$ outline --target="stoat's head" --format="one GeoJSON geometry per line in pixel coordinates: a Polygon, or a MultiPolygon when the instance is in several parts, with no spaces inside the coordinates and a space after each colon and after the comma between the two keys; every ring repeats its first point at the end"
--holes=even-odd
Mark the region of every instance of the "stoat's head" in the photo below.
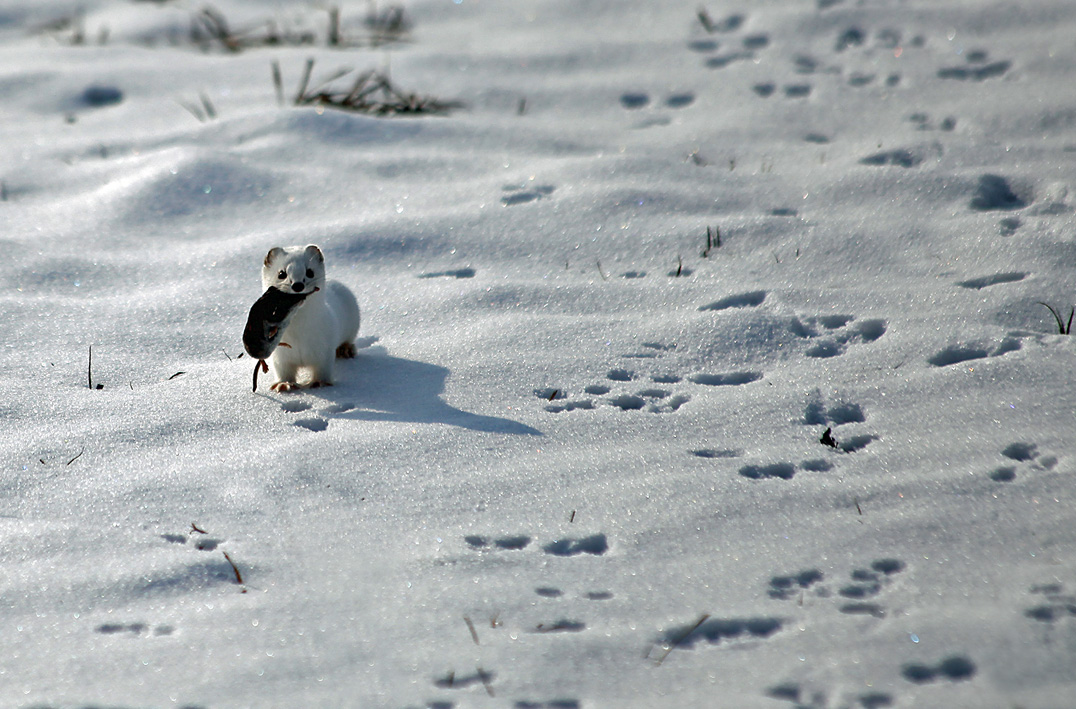
{"type": "Polygon", "coordinates": [[[315,288],[325,289],[325,271],[324,256],[317,245],[279,247],[271,249],[265,257],[262,273],[263,288],[274,287],[282,291],[296,293],[312,293],[315,288]]]}

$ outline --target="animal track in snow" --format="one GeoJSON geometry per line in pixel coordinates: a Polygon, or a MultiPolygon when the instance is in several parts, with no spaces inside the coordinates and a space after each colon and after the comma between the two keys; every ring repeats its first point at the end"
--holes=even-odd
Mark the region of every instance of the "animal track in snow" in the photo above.
{"type": "Polygon", "coordinates": [[[703,14],[704,10],[700,10],[699,17],[708,33],[729,33],[734,32],[741,28],[746,18],[741,14],[731,14],[716,22],[706,14],[703,14]]]}
{"type": "Polygon", "coordinates": [[[798,466],[794,464],[785,462],[757,465],[751,464],[742,466],[739,471],[740,476],[755,480],[774,478],[786,480],[791,480],[798,469],[803,471],[816,472],[824,472],[832,469],[833,465],[824,459],[809,459],[801,462],[798,466]]]}
{"type": "Polygon", "coordinates": [[[893,166],[905,168],[917,167],[924,161],[924,157],[922,153],[908,149],[896,149],[892,150],[875,153],[860,160],[860,164],[872,166],[893,166]]]}
{"type": "Polygon", "coordinates": [[[877,436],[866,434],[859,434],[847,437],[840,433],[833,435],[833,427],[848,424],[865,422],[866,418],[862,408],[856,403],[840,403],[832,406],[827,409],[822,398],[820,391],[816,389],[809,397],[804,416],[803,424],[815,426],[827,425],[828,440],[825,440],[825,433],[819,441],[845,453],[857,452],[876,440],[877,436]]]}
{"type": "Polygon", "coordinates": [[[722,374],[697,374],[689,376],[689,380],[695,383],[710,386],[737,386],[746,384],[757,381],[763,377],[762,372],[742,371],[722,374]]]}
{"type": "Polygon", "coordinates": [[[551,185],[543,185],[529,186],[525,183],[520,185],[505,185],[501,190],[506,193],[501,200],[503,205],[508,206],[512,206],[540,200],[552,194],[556,188],[551,185]]]}
{"type": "Polygon", "coordinates": [[[202,551],[215,551],[224,540],[221,540],[205,536],[196,537],[194,544],[195,549],[202,551]]]}
{"type": "Polygon", "coordinates": [[[756,465],[746,465],[740,468],[739,474],[743,477],[757,480],[761,479],[774,478],[789,480],[793,477],[796,471],[796,465],[789,463],[772,463],[774,464],[756,465]]]}
{"type": "Polygon", "coordinates": [[[843,604],[839,609],[844,614],[867,614],[877,617],[884,617],[886,610],[874,602],[864,602],[863,599],[876,596],[889,584],[893,576],[903,571],[906,567],[905,562],[891,558],[884,558],[873,561],[868,568],[859,568],[852,571],[850,575],[852,583],[844,586],[838,591],[840,596],[851,601],[843,604]]]}
{"type": "MultiPolygon", "coordinates": [[[[793,682],[786,682],[771,687],[766,691],[766,695],[774,699],[793,702],[795,709],[820,709],[827,706],[825,691],[812,691],[809,696],[805,696],[805,690],[800,684],[793,682]]],[[[893,699],[890,694],[878,692],[871,692],[857,696],[857,705],[863,709],[882,709],[893,705],[893,699]]]]}
{"type": "Polygon", "coordinates": [[[720,43],[715,40],[706,38],[706,39],[691,40],[687,45],[690,50],[701,53],[714,52],[720,47],[720,43]]]}
{"type": "Polygon", "coordinates": [[[464,689],[476,684],[484,685],[490,692],[492,680],[496,677],[495,673],[486,671],[480,668],[472,674],[459,676],[453,671],[440,678],[434,680],[434,686],[443,689],[464,689]]]}
{"type": "Polygon", "coordinates": [[[776,86],[774,83],[766,82],[764,83],[756,84],[751,88],[757,95],[763,98],[768,98],[774,94],[776,90],[776,86]]]}
{"type": "Polygon", "coordinates": [[[1027,274],[1023,272],[1004,272],[967,280],[956,283],[960,287],[969,289],[980,290],[995,285],[1018,282],[1026,278],[1027,274]]]}
{"type": "Polygon", "coordinates": [[[150,635],[159,637],[172,635],[175,631],[175,627],[168,625],[160,625],[153,627],[145,623],[136,622],[127,624],[121,623],[110,623],[102,624],[95,628],[95,632],[104,635],[116,635],[123,634],[135,637],[140,637],[144,635],[150,635]]]}
{"type": "Polygon", "coordinates": [[[699,307],[699,311],[720,311],[735,308],[739,308],[756,307],[762,304],[767,296],[767,291],[758,290],[729,296],[709,304],[699,307]]]}
{"type": "Polygon", "coordinates": [[[620,96],[620,102],[623,107],[627,109],[639,109],[644,107],[650,103],[650,97],[644,93],[626,93],[620,96]]]}
{"type": "Polygon", "coordinates": [[[1053,623],[1066,617],[1076,617],[1076,596],[1064,594],[1064,587],[1059,583],[1050,583],[1032,587],[1030,593],[1044,596],[1045,602],[1027,609],[1024,614],[1029,618],[1044,623],[1053,623]]]}
{"type": "Polygon", "coordinates": [[[861,450],[874,441],[879,437],[868,434],[863,434],[850,437],[842,441],[838,441],[838,449],[846,453],[853,453],[861,450]]]}
{"type": "Polygon", "coordinates": [[[952,656],[941,661],[935,666],[916,663],[908,663],[903,666],[901,672],[902,676],[909,681],[919,684],[930,682],[940,679],[947,679],[953,681],[970,680],[976,673],[976,668],[973,662],[964,656],[952,656]]]}
{"type": "MultiPolygon", "coordinates": [[[[599,556],[605,554],[609,548],[608,540],[605,534],[600,533],[585,537],[557,539],[541,547],[545,553],[556,556],[567,557],[585,554],[599,556]]],[[[517,535],[492,538],[482,535],[467,535],[463,539],[471,549],[478,551],[520,551],[526,549],[534,540],[528,535],[517,535]]]]}
{"type": "MultiPolygon", "coordinates": [[[[781,91],[786,98],[791,99],[800,99],[809,97],[814,88],[808,83],[797,83],[795,84],[787,84],[781,87],[781,91]]],[[[777,92],[778,88],[776,84],[772,82],[763,82],[752,86],[752,91],[762,98],[768,98],[772,96],[777,92]]]]}
{"type": "MultiPolygon", "coordinates": [[[[560,413],[583,409],[591,410],[601,403],[626,411],[646,411],[652,413],[668,413],[677,411],[692,399],[692,395],[661,386],[656,386],[626,389],[626,385],[648,378],[653,384],[668,385],[683,383],[685,377],[667,370],[648,373],[616,366],[605,373],[606,382],[590,384],[583,388],[587,395],[604,399],[569,399],[566,390],[550,387],[534,389],[534,394],[547,402],[545,409],[552,413],[560,413]]],[[[724,373],[713,373],[703,372],[689,375],[686,380],[692,384],[713,387],[745,385],[763,379],[763,373],[755,371],[735,371],[724,373]]],[[[639,360],[640,365],[660,358],[676,349],[676,345],[657,342],[643,342],[643,351],[621,355],[626,359],[639,360]]]]}
{"type": "Polygon", "coordinates": [[[419,275],[418,278],[423,279],[447,278],[464,279],[474,278],[477,271],[473,268],[467,267],[459,269],[424,273],[419,275]]]}
{"type": "MultiPolygon", "coordinates": [[[[652,413],[667,413],[676,411],[692,398],[687,394],[675,393],[660,387],[647,387],[633,391],[614,392],[614,386],[630,383],[640,378],[635,371],[622,368],[613,368],[606,373],[606,380],[612,384],[603,383],[587,385],[584,389],[585,394],[597,397],[605,396],[604,403],[625,411],[645,410],[652,413]]],[[[597,407],[594,399],[578,399],[568,400],[565,391],[548,387],[534,390],[535,395],[549,402],[544,409],[552,413],[560,413],[578,410],[592,410],[597,407]]],[[[676,345],[663,345],[659,343],[644,343],[643,347],[654,351],[624,355],[628,359],[655,359],[663,352],[674,349],[676,345]]],[[[660,373],[649,378],[656,384],[675,384],[683,380],[679,375],[660,373]]]]}
{"type": "Polygon", "coordinates": [[[740,457],[742,455],[740,451],[725,449],[699,449],[691,451],[694,456],[707,459],[723,459],[740,457]]]}
{"type": "Polygon", "coordinates": [[[1007,217],[999,220],[999,234],[1005,237],[1012,236],[1019,228],[1022,224],[1022,220],[1018,217],[1007,217]]]}
{"type": "Polygon", "coordinates": [[[665,101],[665,105],[669,108],[677,109],[684,108],[692,104],[695,100],[695,94],[688,92],[683,93],[670,94],[665,101]]]}
{"type": "MultiPolygon", "coordinates": [[[[882,558],[874,561],[867,567],[857,567],[849,573],[849,582],[838,588],[837,595],[843,600],[838,609],[841,613],[852,615],[870,615],[877,618],[885,617],[886,609],[877,603],[865,599],[871,599],[882,593],[896,575],[906,569],[904,561],[893,558],[882,558]]],[[[830,598],[833,594],[829,587],[822,584],[825,575],[816,567],[792,573],[774,576],[770,580],[768,593],[771,599],[786,601],[801,598],[809,592],[813,597],[830,598]]]]}
{"type": "Polygon", "coordinates": [[[464,541],[473,549],[478,550],[512,550],[512,551],[525,549],[532,541],[530,537],[523,535],[509,536],[498,538],[491,540],[485,536],[475,535],[469,535],[464,537],[464,541]]]}
{"type": "Polygon", "coordinates": [[[736,62],[754,59],[755,57],[754,53],[750,51],[738,51],[718,56],[713,56],[706,60],[705,66],[712,69],[722,69],[736,62]]]}
{"type": "Polygon", "coordinates": [[[1035,444],[1019,442],[1009,444],[1002,452],[1002,455],[1015,461],[1024,462],[1033,460],[1037,454],[1037,447],[1035,444]]]}
{"type": "Polygon", "coordinates": [[[513,709],[580,709],[582,706],[579,701],[572,699],[553,699],[555,700],[541,701],[521,700],[517,701],[512,705],[513,709]]]}
{"type": "Polygon", "coordinates": [[[1012,61],[1004,60],[986,63],[984,53],[969,53],[968,57],[969,61],[965,65],[941,68],[937,73],[938,78],[979,82],[994,78],[1000,77],[1007,73],[1012,65],[1012,61]]]}
{"type": "Polygon", "coordinates": [[[345,413],[354,409],[355,405],[348,402],[342,402],[329,405],[321,409],[319,413],[324,416],[331,416],[345,413]]]}
{"type": "Polygon", "coordinates": [[[533,628],[533,632],[540,633],[579,632],[585,630],[586,626],[584,622],[576,620],[563,619],[550,623],[539,623],[533,628]]]}
{"type": "Polygon", "coordinates": [[[642,344],[643,351],[622,355],[626,358],[633,359],[656,359],[664,353],[676,349],[676,344],[666,345],[661,343],[647,342],[642,344]]]}
{"type": "Polygon", "coordinates": [[[306,429],[311,431],[318,432],[326,430],[329,422],[325,419],[314,417],[316,418],[311,418],[297,419],[294,423],[295,426],[306,429]]]}
{"type": "Polygon", "coordinates": [[[605,534],[596,534],[587,537],[579,538],[567,538],[554,541],[544,546],[543,550],[548,554],[565,557],[578,555],[584,553],[598,556],[603,555],[609,550],[608,541],[605,534]]]}
{"type": "MultiPolygon", "coordinates": [[[[1005,447],[1001,452],[1002,456],[1019,464],[1025,464],[1033,470],[1051,470],[1057,465],[1058,459],[1053,455],[1040,455],[1035,444],[1022,442],[1014,442],[1005,447]]],[[[996,482],[1012,482],[1016,477],[1017,469],[1016,465],[1003,465],[990,472],[989,477],[996,482]]]]}
{"type": "Polygon", "coordinates": [[[848,345],[873,342],[881,338],[886,333],[886,321],[879,319],[871,319],[856,321],[854,316],[846,315],[828,315],[830,316],[801,317],[792,318],[791,331],[801,338],[814,341],[811,347],[806,352],[806,356],[814,358],[828,358],[838,356],[844,353],[848,345]]]}
{"type": "MultiPolygon", "coordinates": [[[[672,122],[670,117],[662,113],[642,112],[651,104],[651,98],[647,93],[639,92],[631,92],[620,95],[620,106],[630,111],[644,113],[644,118],[633,127],[638,128],[667,125],[672,122]]],[[[695,94],[690,92],[681,92],[668,95],[661,104],[664,109],[681,110],[693,104],[695,100],[695,94]]],[[[626,278],[645,278],[646,272],[630,272],[622,275],[626,278]]]]}
{"type": "Polygon", "coordinates": [[[596,407],[593,402],[589,400],[575,400],[573,401],[567,401],[562,404],[554,404],[546,406],[546,411],[553,413],[571,412],[577,410],[592,410],[596,407]]]}
{"type": "Polygon", "coordinates": [[[1028,206],[1028,202],[1014,191],[1008,180],[1001,176],[993,174],[985,174],[979,177],[975,193],[969,205],[974,211],[1012,211],[1022,209],[1028,206]]]}
{"type": "Polygon", "coordinates": [[[952,345],[936,353],[927,359],[928,363],[936,367],[944,367],[975,360],[1001,356],[1021,349],[1022,345],[1016,337],[1008,336],[997,346],[991,347],[981,344],[960,344],[952,345]]]}
{"type": "Polygon", "coordinates": [[[816,389],[809,396],[805,411],[803,424],[812,426],[823,425],[839,426],[844,424],[865,422],[866,417],[861,406],[854,403],[845,402],[826,407],[820,391],[816,389]]]}
{"type": "Polygon", "coordinates": [[[788,600],[821,581],[825,577],[819,569],[808,569],[789,575],[783,575],[772,577],[770,581],[769,597],[778,600],[788,600]]]}
{"type": "MultiPolygon", "coordinates": [[[[909,116],[908,120],[916,126],[916,130],[923,131],[935,130],[931,117],[925,113],[918,112],[909,116]]],[[[957,123],[957,119],[952,116],[943,117],[936,128],[949,133],[956,129],[957,123]]]]}
{"type": "Polygon", "coordinates": [[[656,643],[670,652],[679,649],[693,649],[701,640],[713,645],[741,641],[766,639],[778,632],[786,622],[783,618],[759,616],[747,618],[706,618],[701,622],[680,626],[675,626],[663,632],[656,643]]]}
{"type": "MultiPolygon", "coordinates": [[[[196,550],[203,551],[215,551],[224,541],[224,540],[211,537],[203,533],[193,538],[194,541],[193,546],[196,550]]],[[[167,533],[159,536],[169,543],[185,545],[190,537],[186,535],[167,533]]]]}

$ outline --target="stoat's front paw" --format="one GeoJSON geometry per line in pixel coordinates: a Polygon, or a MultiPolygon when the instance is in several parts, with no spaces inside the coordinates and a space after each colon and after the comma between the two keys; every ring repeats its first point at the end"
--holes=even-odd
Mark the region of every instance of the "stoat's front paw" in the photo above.
{"type": "Polygon", "coordinates": [[[270,388],[272,391],[283,392],[289,392],[297,390],[300,388],[296,382],[280,381],[271,385],[270,388]]]}
{"type": "Polygon", "coordinates": [[[349,342],[345,342],[336,349],[336,358],[350,359],[356,357],[356,349],[353,343],[349,342]]]}

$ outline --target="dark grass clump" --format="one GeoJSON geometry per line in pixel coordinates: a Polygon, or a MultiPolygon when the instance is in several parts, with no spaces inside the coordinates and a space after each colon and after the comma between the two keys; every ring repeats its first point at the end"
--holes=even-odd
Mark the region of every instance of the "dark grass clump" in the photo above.
{"type": "MultiPolygon", "coordinates": [[[[462,107],[461,103],[454,101],[446,101],[401,90],[392,81],[388,73],[370,70],[360,73],[348,88],[340,89],[333,86],[338,80],[351,73],[352,69],[343,69],[336,72],[327,79],[311,87],[311,80],[315,60],[308,59],[293,103],[297,106],[315,105],[378,116],[415,115],[443,115],[462,107]]],[[[279,100],[283,97],[282,83],[279,65],[273,61],[273,77],[279,100]]]]}

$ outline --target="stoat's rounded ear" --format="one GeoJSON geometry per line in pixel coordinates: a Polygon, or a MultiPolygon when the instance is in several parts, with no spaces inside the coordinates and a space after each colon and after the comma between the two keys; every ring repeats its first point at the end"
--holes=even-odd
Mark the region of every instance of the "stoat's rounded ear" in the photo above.
{"type": "Polygon", "coordinates": [[[283,253],[283,249],[280,247],[273,247],[267,254],[264,261],[264,266],[269,266],[276,257],[282,253],[283,253]]]}
{"type": "Polygon", "coordinates": [[[311,244],[306,247],[305,251],[307,256],[314,258],[324,263],[324,257],[320,249],[317,245],[311,244]]]}

